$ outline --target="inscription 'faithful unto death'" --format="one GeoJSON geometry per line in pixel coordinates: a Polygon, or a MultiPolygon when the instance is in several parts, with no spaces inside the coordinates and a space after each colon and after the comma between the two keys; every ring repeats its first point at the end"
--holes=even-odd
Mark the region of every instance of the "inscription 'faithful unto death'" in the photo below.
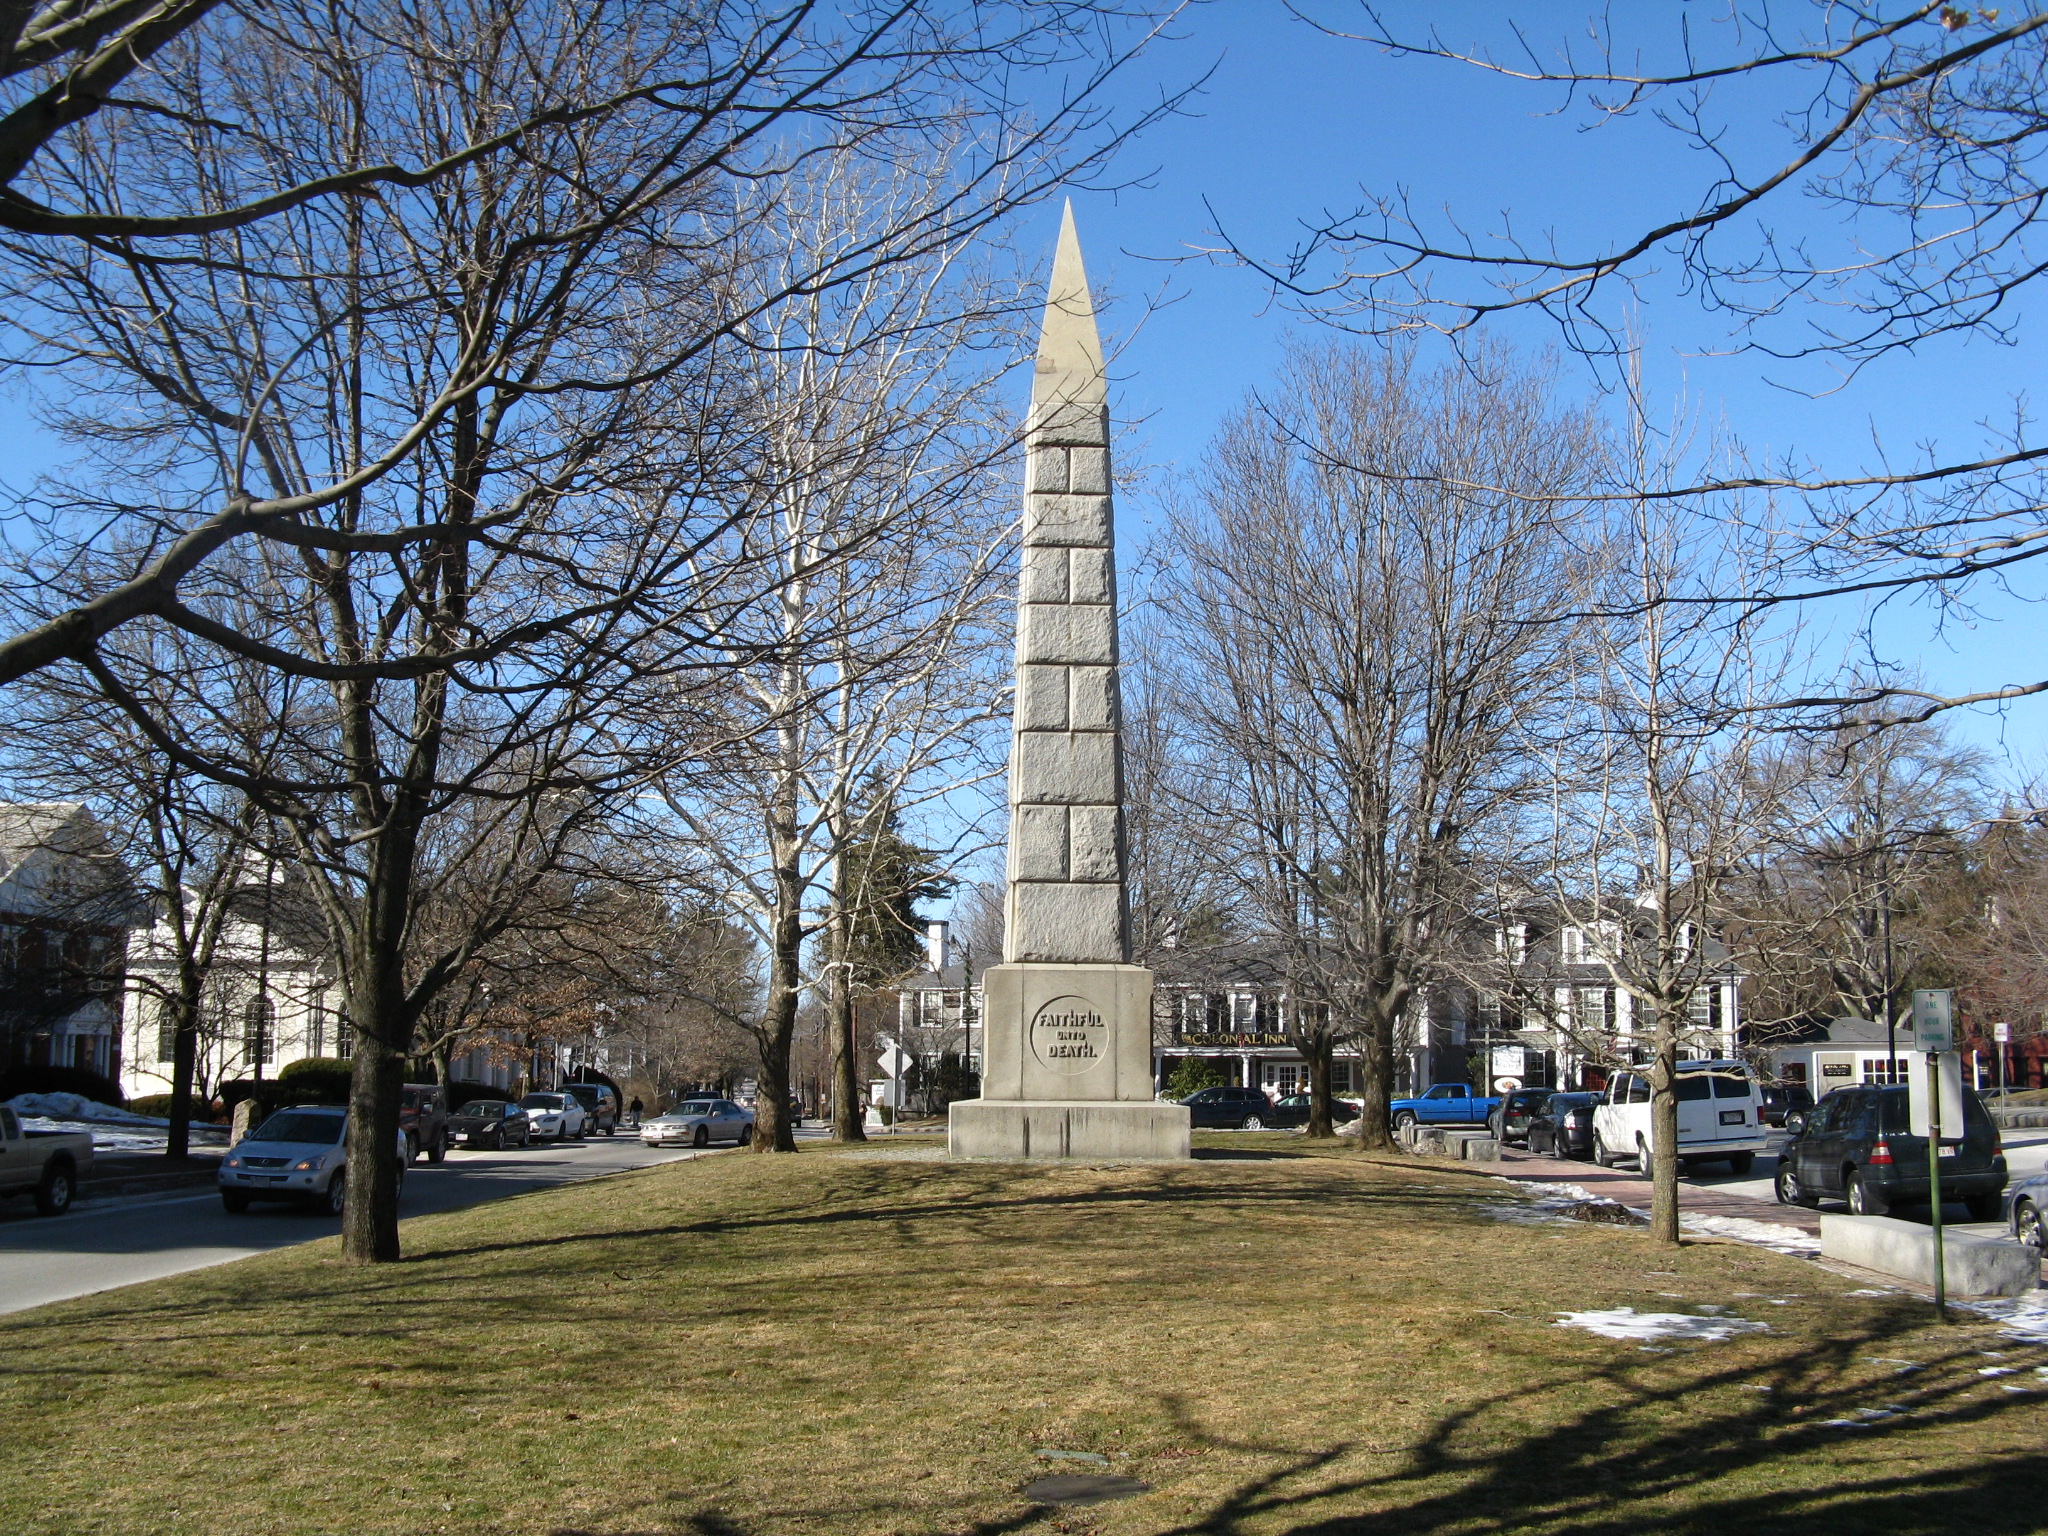
{"type": "Polygon", "coordinates": [[[1100,1011],[1085,999],[1071,994],[1046,1001],[1034,1014],[1030,1028],[1031,1048],[1041,1064],[1053,1072],[1075,1076],[1089,1071],[1105,1059],[1108,1049],[1108,1024],[1100,1011]]]}

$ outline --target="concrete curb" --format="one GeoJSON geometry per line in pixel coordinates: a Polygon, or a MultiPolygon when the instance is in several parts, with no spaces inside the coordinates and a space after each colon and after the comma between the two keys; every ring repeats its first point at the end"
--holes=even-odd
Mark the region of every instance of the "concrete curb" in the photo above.
{"type": "MultiPolygon", "coordinates": [[[[1892,1218],[1824,1213],[1821,1218],[1821,1256],[1929,1286],[1934,1278],[1934,1244],[1932,1228],[1892,1218]]],[[[1941,1247],[1947,1287],[1956,1296],[2011,1296],[2029,1292],[2040,1285],[2040,1255],[2031,1247],[2007,1240],[1945,1230],[1941,1247]]]]}

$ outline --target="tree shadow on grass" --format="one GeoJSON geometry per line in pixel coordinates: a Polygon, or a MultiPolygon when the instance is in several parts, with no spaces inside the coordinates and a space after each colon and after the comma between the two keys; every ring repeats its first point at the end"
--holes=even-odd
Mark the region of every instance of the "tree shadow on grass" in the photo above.
{"type": "MultiPolygon", "coordinates": [[[[1189,1513],[1173,1485],[1203,1460],[1130,1466],[1159,1490],[1143,1528],[1163,1536],[1461,1536],[1471,1532],[1632,1536],[1652,1532],[1708,1536],[2029,1536],[2043,1530],[2042,1495],[2048,1459],[2022,1398],[1977,1375],[1981,1357],[1969,1340],[1929,1341],[1917,1310],[1903,1305],[1870,1326],[1760,1362],[1724,1363],[1710,1344],[1649,1362],[1633,1352],[1575,1371],[1556,1371],[1441,1414],[1405,1443],[1245,1441],[1210,1432],[1181,1401],[1161,1399],[1184,1445],[1265,1466],[1189,1513]],[[1891,1377],[1872,1369],[1867,1350],[1894,1348],[1910,1333],[1921,1370],[1891,1377]],[[1906,1410],[1879,1420],[1861,1416],[1886,1404],[1906,1410]]],[[[1091,1530],[1109,1511],[1064,1511],[1009,1501],[993,1488],[978,1507],[946,1515],[885,1495],[858,1508],[783,1507],[744,1522],[703,1508],[551,1535],[558,1536],[764,1536],[799,1528],[838,1530],[880,1526],[938,1536],[1006,1536],[1028,1530],[1091,1530]]],[[[1385,1405],[1362,1399],[1358,1417],[1368,1424],[1385,1405]]],[[[1504,1371],[1522,1363],[1503,1349],[1504,1371]]]]}

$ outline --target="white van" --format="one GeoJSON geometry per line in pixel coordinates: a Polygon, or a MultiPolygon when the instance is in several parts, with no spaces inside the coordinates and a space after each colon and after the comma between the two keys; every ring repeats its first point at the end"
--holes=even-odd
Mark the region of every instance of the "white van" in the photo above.
{"type": "MultiPolygon", "coordinates": [[[[1768,1149],[1761,1090],[1743,1062],[1733,1060],[1679,1061],[1675,1090],[1681,1165],[1725,1159],[1737,1174],[1749,1173],[1756,1154],[1768,1149]]],[[[1652,1146],[1650,1078],[1643,1072],[1617,1072],[1594,1115],[1593,1161],[1605,1167],[1633,1158],[1647,1174],[1652,1146]]]]}

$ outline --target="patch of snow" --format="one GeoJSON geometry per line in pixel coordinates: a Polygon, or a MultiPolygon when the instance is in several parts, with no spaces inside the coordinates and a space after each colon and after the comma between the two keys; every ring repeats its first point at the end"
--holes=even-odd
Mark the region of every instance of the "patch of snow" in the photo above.
{"type": "Polygon", "coordinates": [[[1895,1406],[1888,1406],[1881,1408],[1856,1409],[1854,1418],[1842,1418],[1819,1421],[1823,1427],[1839,1427],[1870,1428],[1904,1415],[1905,1409],[1895,1406]]]}
{"type": "Polygon", "coordinates": [[[2013,1367],[1996,1366],[1979,1368],[1977,1374],[1983,1377],[1997,1377],[2016,1374],[2017,1368],[2013,1367]]]}
{"type": "Polygon", "coordinates": [[[75,1093],[22,1094],[6,1101],[6,1105],[23,1118],[33,1117],[104,1124],[168,1127],[168,1120],[140,1115],[125,1109],[91,1100],[76,1094],[75,1093]]]}
{"type": "Polygon", "coordinates": [[[1634,1341],[1670,1338],[1718,1342],[1740,1333],[1768,1330],[1768,1324],[1727,1316],[1707,1316],[1679,1313],[1638,1313],[1631,1307],[1613,1309],[1563,1313],[1553,1326],[1580,1328],[1612,1339],[1634,1341]]]}
{"type": "Polygon", "coordinates": [[[1855,1297],[1879,1297],[1893,1295],[1897,1292],[1884,1289],[1874,1289],[1867,1288],[1848,1291],[1845,1295],[1855,1297]]]}
{"type": "Polygon", "coordinates": [[[1795,1257],[1814,1258],[1820,1255],[1820,1242],[1818,1236],[1784,1224],[1739,1217],[1681,1214],[1682,1229],[1698,1234],[1723,1237],[1766,1248],[1795,1257]]]}
{"type": "Polygon", "coordinates": [[[2048,1289],[2039,1288],[2017,1297],[1995,1298],[1978,1301],[1958,1301],[1951,1304],[1977,1313],[2002,1324],[2002,1333],[2008,1339],[2028,1344],[2048,1345],[2048,1289]]]}

